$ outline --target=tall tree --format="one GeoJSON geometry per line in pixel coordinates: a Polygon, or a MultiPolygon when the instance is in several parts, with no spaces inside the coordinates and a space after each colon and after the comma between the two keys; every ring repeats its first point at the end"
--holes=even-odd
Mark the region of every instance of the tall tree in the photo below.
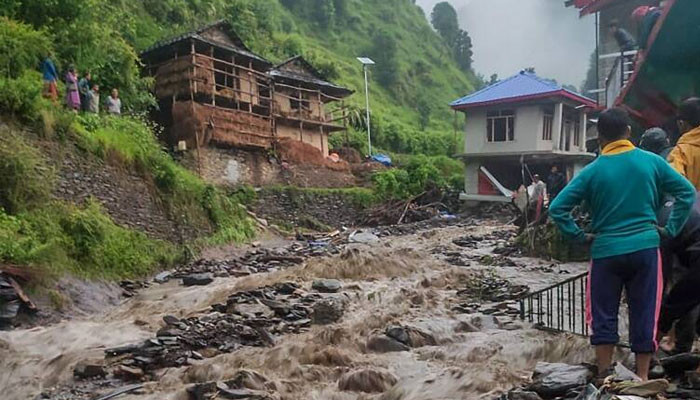
{"type": "Polygon", "coordinates": [[[471,70],[473,60],[472,41],[469,35],[466,31],[460,29],[453,45],[453,52],[455,60],[463,71],[471,70]]]}
{"type": "Polygon", "coordinates": [[[389,88],[393,86],[398,79],[399,73],[399,63],[397,58],[398,46],[395,38],[388,32],[384,30],[378,30],[373,37],[373,46],[369,51],[376,64],[374,68],[377,81],[384,87],[389,88]]]}
{"type": "Polygon", "coordinates": [[[448,2],[444,1],[435,5],[431,14],[431,23],[436,30],[443,38],[448,45],[452,47],[459,33],[459,25],[456,11],[448,2]]]}

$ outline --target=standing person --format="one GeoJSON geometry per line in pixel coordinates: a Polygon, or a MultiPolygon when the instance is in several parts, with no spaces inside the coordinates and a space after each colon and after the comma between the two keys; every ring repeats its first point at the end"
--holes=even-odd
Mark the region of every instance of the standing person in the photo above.
{"type": "Polygon", "coordinates": [[[556,165],[551,167],[550,173],[547,179],[547,187],[550,204],[555,198],[559,194],[566,184],[566,178],[563,173],[561,173],[556,165]]]}
{"type": "MultiPolygon", "coordinates": [[[[696,194],[696,201],[692,209],[688,220],[681,230],[677,237],[672,239],[662,238],[661,249],[664,277],[667,295],[662,305],[657,337],[662,337],[668,334],[668,341],[660,347],[665,351],[672,354],[691,352],[696,335],[696,326],[700,313],[700,292],[696,290],[700,285],[700,202],[696,194]]],[[[651,128],[642,135],[639,147],[644,150],[666,157],[672,148],[666,132],[659,128],[651,128]]],[[[660,226],[665,223],[673,208],[674,202],[672,198],[667,198],[662,209],[658,213],[658,219],[660,226]]]]}
{"type": "Polygon", "coordinates": [[[49,55],[47,55],[41,65],[41,69],[43,77],[44,83],[44,90],[43,97],[51,99],[55,103],[58,98],[57,83],[58,75],[54,64],[49,55]]]}
{"type": "Polygon", "coordinates": [[[638,30],[639,34],[638,39],[639,49],[645,49],[652,31],[661,15],[661,9],[657,7],[647,6],[640,6],[635,9],[632,14],[632,18],[638,25],[638,30]]]}
{"type": "Polygon", "coordinates": [[[111,90],[111,95],[107,99],[107,110],[110,114],[119,115],[121,114],[121,108],[122,104],[119,95],[117,88],[111,90]]]}
{"type": "Polygon", "coordinates": [[[97,84],[93,84],[92,89],[88,92],[87,97],[87,107],[86,111],[92,113],[99,113],[99,104],[100,102],[99,87],[97,84]]]}
{"type": "Polygon", "coordinates": [[[640,140],[639,147],[644,150],[652,152],[665,159],[667,159],[673,148],[671,144],[666,131],[658,127],[654,127],[645,131],[640,140]]]}
{"type": "Polygon", "coordinates": [[[610,34],[614,37],[619,47],[621,52],[625,52],[635,50],[637,46],[633,36],[626,30],[620,26],[619,20],[613,19],[608,25],[610,34]]]}
{"type": "Polygon", "coordinates": [[[88,110],[88,94],[91,88],[91,73],[87,72],[78,82],[78,89],[80,94],[80,98],[83,112],[88,110]]]}
{"type": "Polygon", "coordinates": [[[78,89],[78,80],[75,68],[71,66],[69,68],[65,78],[66,90],[66,104],[68,108],[77,111],[80,109],[81,102],[80,101],[80,97],[78,89]]]}
{"type": "Polygon", "coordinates": [[[676,146],[669,155],[668,160],[673,168],[688,179],[694,185],[696,189],[700,189],[700,98],[694,97],[684,101],[679,108],[678,125],[681,136],[676,146]]]}
{"type": "Polygon", "coordinates": [[[618,314],[621,295],[624,287],[628,296],[631,346],[636,356],[636,373],[643,380],[647,380],[652,355],[657,349],[656,331],[663,292],[663,282],[659,251],[660,232],[674,238],[686,221],[695,198],[695,191],[690,183],[670,167],[666,161],[656,155],[636,148],[629,140],[631,129],[629,116],[622,108],[604,110],[599,117],[598,126],[601,155],[578,174],[561,192],[550,207],[550,215],[564,235],[579,241],[592,243],[592,259],[588,281],[587,320],[592,329],[591,343],[595,348],[599,375],[607,374],[611,366],[614,348],[618,341],[618,314]],[[589,205],[592,217],[592,233],[585,233],[575,222],[571,214],[572,210],[584,201],[589,205]],[[663,193],[676,197],[676,204],[665,227],[658,227],[656,213],[661,206],[663,193]]]}

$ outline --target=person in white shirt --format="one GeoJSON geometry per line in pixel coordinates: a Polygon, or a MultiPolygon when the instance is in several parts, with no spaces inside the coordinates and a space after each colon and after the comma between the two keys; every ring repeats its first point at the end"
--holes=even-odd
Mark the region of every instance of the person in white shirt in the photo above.
{"type": "Polygon", "coordinates": [[[107,99],[107,109],[108,113],[116,115],[121,115],[121,107],[122,105],[117,88],[111,90],[111,95],[107,99]]]}
{"type": "Polygon", "coordinates": [[[94,113],[99,113],[99,101],[100,103],[99,87],[97,84],[93,84],[91,90],[87,92],[86,98],[87,100],[87,112],[94,113]]]}

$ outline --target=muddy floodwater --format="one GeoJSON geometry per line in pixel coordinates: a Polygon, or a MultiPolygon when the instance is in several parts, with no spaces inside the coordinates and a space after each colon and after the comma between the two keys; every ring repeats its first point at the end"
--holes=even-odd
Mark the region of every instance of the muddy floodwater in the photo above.
{"type": "MultiPolygon", "coordinates": [[[[74,380],[73,369],[78,362],[103,362],[107,348],[142,342],[164,327],[163,316],[174,316],[180,319],[211,313],[210,306],[227,301],[231,294],[285,282],[297,283],[300,292],[311,292],[314,279],[338,279],[342,284],[340,291],[317,296],[338,299],[343,305],[342,318],[326,325],[313,324],[299,333],[277,334],[267,346],[242,346],[233,351],[194,360],[183,366],[160,368],[143,379],[147,382],[141,391],[117,397],[121,399],[188,400],[187,388],[197,383],[226,381],[240,375],[242,370],[261,381],[256,393],[270,399],[369,399],[396,400],[491,399],[528,379],[536,361],[576,363],[592,359],[584,339],[571,335],[544,333],[520,321],[513,311],[517,304],[471,297],[467,288],[480,278],[504,281],[516,288],[524,284],[531,292],[584,272],[584,263],[557,264],[551,261],[509,255],[507,266],[494,261],[493,248],[505,244],[515,228],[487,220],[470,224],[432,228],[401,236],[390,235],[366,242],[345,244],[338,254],[307,259],[303,263],[282,270],[239,277],[219,277],[206,286],[185,287],[177,280],[152,285],[98,314],[70,319],[50,326],[0,332],[0,386],[2,399],[32,399],[44,392],[47,398],[91,398],[70,395],[72,387],[92,390],[94,394],[106,393],[120,386],[112,380],[101,387],[74,380]],[[389,327],[399,327],[412,335],[410,346],[388,353],[384,341],[389,327]],[[504,305],[511,312],[492,312],[492,303],[504,305]]],[[[285,241],[276,240],[262,246],[285,245],[285,241]]],[[[226,250],[212,253],[215,257],[226,257],[226,250]]],[[[266,310],[250,310],[261,314],[266,310]]]]}

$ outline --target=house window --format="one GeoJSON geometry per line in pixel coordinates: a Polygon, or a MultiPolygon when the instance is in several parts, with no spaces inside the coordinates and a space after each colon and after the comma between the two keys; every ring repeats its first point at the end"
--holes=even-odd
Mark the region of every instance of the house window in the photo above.
{"type": "Polygon", "coordinates": [[[290,101],[290,106],[292,110],[306,111],[310,109],[309,97],[308,93],[304,92],[300,93],[299,91],[294,91],[291,96],[290,101]],[[299,99],[301,96],[301,100],[299,99]]]}
{"type": "Polygon", "coordinates": [[[502,110],[498,111],[491,111],[487,112],[487,142],[501,142],[514,141],[514,136],[515,114],[514,110],[502,110]]]}
{"type": "Polygon", "coordinates": [[[580,123],[578,123],[574,121],[573,124],[573,131],[574,139],[573,137],[574,146],[579,147],[580,147],[581,141],[581,128],[580,123]]]}
{"type": "Polygon", "coordinates": [[[553,122],[554,116],[552,110],[545,110],[544,113],[542,139],[548,141],[552,141],[553,126],[553,122]]]}

